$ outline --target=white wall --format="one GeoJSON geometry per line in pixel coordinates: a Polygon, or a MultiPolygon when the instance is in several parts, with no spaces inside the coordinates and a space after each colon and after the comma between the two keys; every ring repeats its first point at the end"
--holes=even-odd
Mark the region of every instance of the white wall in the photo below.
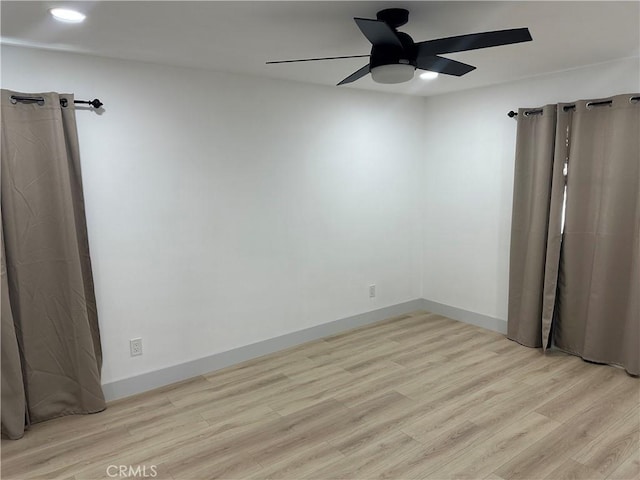
{"type": "Polygon", "coordinates": [[[102,116],[90,111],[77,112],[89,233],[104,353],[103,380],[105,384],[312,326],[420,297],[420,253],[418,184],[420,168],[422,101],[415,98],[307,85],[190,69],[2,46],[2,87],[25,92],[55,91],[75,93],[78,99],[100,98],[106,105],[102,116]],[[130,358],[128,340],[139,336],[143,338],[144,356],[130,358]],[[368,284],[377,284],[377,298],[368,298],[368,284]]]}
{"type": "Polygon", "coordinates": [[[103,382],[108,383],[418,297],[501,319],[507,319],[508,263],[516,122],[505,114],[513,109],[640,90],[640,63],[633,59],[426,99],[323,87],[189,69],[2,46],[2,87],[27,92],[52,91],[73,92],[80,98],[98,97],[107,104],[104,113],[77,112],[89,230],[104,351],[103,382]],[[143,337],[145,355],[131,359],[128,350],[129,338],[143,337]],[[379,297],[370,301],[367,286],[376,283],[379,297]]]}
{"type": "Polygon", "coordinates": [[[488,87],[427,98],[425,104],[425,120],[423,125],[425,173],[422,189],[424,193],[423,221],[423,298],[503,320],[507,319],[509,250],[516,127],[516,121],[506,116],[507,111],[553,103],[601,97],[640,91],[640,62],[634,58],[488,87]]]}

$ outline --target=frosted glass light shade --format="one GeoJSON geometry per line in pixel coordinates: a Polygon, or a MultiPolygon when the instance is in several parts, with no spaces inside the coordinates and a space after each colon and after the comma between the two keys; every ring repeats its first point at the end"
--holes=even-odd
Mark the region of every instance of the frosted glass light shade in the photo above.
{"type": "Polygon", "coordinates": [[[391,64],[389,65],[383,65],[372,68],[371,73],[373,80],[378,83],[387,84],[394,84],[406,82],[413,79],[415,71],[415,66],[408,64],[391,64]]]}

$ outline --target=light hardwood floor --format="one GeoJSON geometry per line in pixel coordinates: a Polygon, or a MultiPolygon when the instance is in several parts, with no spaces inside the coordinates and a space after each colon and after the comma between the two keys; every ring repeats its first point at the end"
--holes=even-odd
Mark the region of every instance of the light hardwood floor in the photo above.
{"type": "Polygon", "coordinates": [[[640,479],[640,382],[618,368],[591,364],[558,352],[542,353],[507,340],[503,335],[421,311],[304,345],[146,393],[110,403],[106,411],[95,415],[66,417],[35,425],[20,441],[2,441],[2,479],[58,478],[76,480],[107,478],[118,471],[109,465],[139,468],[138,477],[154,478],[179,479],[211,478],[290,479],[424,478],[429,479],[640,479]]]}

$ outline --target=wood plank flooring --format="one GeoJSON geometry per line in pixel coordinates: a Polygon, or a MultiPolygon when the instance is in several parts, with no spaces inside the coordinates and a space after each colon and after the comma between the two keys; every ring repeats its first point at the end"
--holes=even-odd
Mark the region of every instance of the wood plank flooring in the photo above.
{"type": "Polygon", "coordinates": [[[2,479],[58,478],[72,480],[115,478],[122,465],[130,477],[168,479],[383,479],[612,479],[640,479],[640,382],[618,368],[591,364],[569,355],[526,348],[506,339],[503,335],[424,312],[416,312],[300,346],[136,396],[110,403],[106,411],[95,415],[66,417],[35,425],[20,441],[2,440],[2,479]]]}

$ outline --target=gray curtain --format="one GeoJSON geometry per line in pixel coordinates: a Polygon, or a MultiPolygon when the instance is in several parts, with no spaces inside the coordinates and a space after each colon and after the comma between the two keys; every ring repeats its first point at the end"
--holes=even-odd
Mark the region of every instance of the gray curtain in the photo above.
{"type": "Polygon", "coordinates": [[[556,308],[556,296],[558,287],[559,269],[564,226],[563,211],[567,183],[566,176],[568,169],[572,113],[573,109],[571,104],[559,104],[557,108],[553,172],[551,182],[551,197],[549,207],[549,223],[546,247],[546,253],[541,324],[541,345],[544,351],[550,346],[554,320],[558,320],[558,312],[556,308]]]}
{"type": "Polygon", "coordinates": [[[101,411],[106,407],[99,378],[102,358],[87,234],[73,96],[53,93],[27,94],[2,90],[1,210],[3,239],[2,262],[2,435],[13,439],[22,437],[25,425],[65,415],[101,411]],[[43,104],[11,101],[11,95],[43,97],[43,104]],[[66,107],[61,107],[61,99],[66,99],[66,107]]]}
{"type": "Polygon", "coordinates": [[[631,374],[640,374],[640,177],[640,104],[629,94],[606,99],[592,100],[544,107],[542,114],[525,116],[523,110],[519,111],[511,252],[508,337],[526,345],[548,347],[551,338],[558,348],[595,362],[621,365],[631,374]],[[530,117],[545,125],[552,120],[543,120],[549,110],[556,111],[554,140],[534,130],[530,117]],[[525,161],[539,162],[542,173],[531,180],[526,172],[537,171],[535,166],[517,168],[525,161]],[[530,213],[545,210],[548,223],[545,237],[540,232],[543,215],[530,213]],[[566,177],[566,209],[563,235],[560,229],[566,177]],[[553,149],[552,167],[549,171],[547,154],[553,149]],[[521,186],[532,183],[535,194],[521,186]],[[525,293],[530,300],[524,303],[525,293]]]}
{"type": "Polygon", "coordinates": [[[542,346],[542,328],[543,288],[545,277],[545,263],[549,223],[556,130],[556,105],[548,105],[537,110],[535,114],[527,114],[533,109],[520,109],[518,116],[518,128],[517,132],[510,258],[508,320],[508,337],[526,346],[535,347],[542,346]]]}

